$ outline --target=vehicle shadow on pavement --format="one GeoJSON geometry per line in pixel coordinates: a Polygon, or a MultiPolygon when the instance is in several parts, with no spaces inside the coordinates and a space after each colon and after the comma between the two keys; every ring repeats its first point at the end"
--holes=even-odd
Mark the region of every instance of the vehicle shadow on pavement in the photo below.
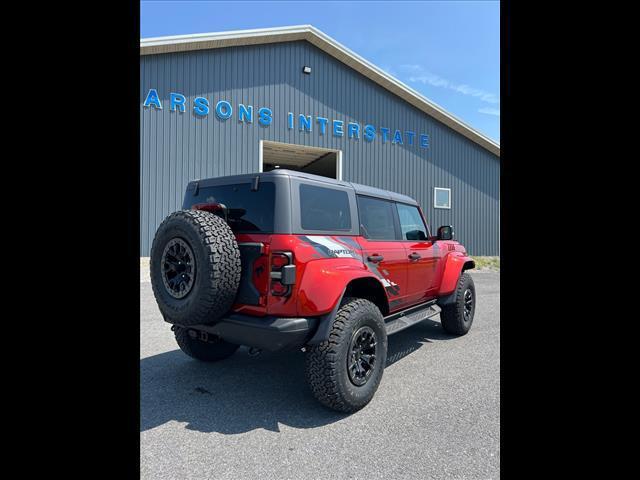
{"type": "Polygon", "coordinates": [[[426,343],[432,343],[433,340],[448,340],[457,338],[456,336],[448,334],[443,330],[440,322],[428,319],[397,333],[388,338],[388,350],[386,368],[420,348],[426,343]]]}
{"type": "MultiPolygon", "coordinates": [[[[159,426],[171,421],[186,423],[187,429],[203,432],[216,432],[224,434],[240,434],[259,428],[279,432],[279,423],[297,428],[312,428],[336,422],[349,416],[325,408],[316,401],[305,382],[304,373],[304,353],[300,351],[275,353],[264,352],[256,357],[249,356],[247,349],[243,347],[231,357],[216,363],[199,362],[176,350],[145,358],[140,360],[140,426],[142,432],[159,426]]],[[[439,322],[427,320],[419,324],[389,337],[388,366],[400,360],[432,340],[442,340],[454,338],[443,332],[439,322]]]]}

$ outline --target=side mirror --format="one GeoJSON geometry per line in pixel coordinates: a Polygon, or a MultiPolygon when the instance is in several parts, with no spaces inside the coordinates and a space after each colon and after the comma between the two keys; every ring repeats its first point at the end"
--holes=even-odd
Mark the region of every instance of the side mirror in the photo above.
{"type": "Polygon", "coordinates": [[[454,235],[453,228],[453,227],[449,225],[447,226],[440,226],[437,231],[437,239],[440,240],[453,240],[454,235]]]}

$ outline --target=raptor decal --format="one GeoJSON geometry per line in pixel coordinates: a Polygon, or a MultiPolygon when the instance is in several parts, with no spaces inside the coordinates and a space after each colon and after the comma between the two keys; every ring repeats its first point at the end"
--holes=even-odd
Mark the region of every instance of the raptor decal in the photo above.
{"type": "Polygon", "coordinates": [[[324,258],[354,258],[360,260],[362,259],[362,255],[347,245],[338,242],[328,236],[308,235],[310,236],[302,236],[301,239],[313,246],[317,253],[321,255],[324,258]]]}
{"type": "Polygon", "coordinates": [[[362,248],[361,246],[354,238],[346,236],[338,236],[340,237],[335,237],[335,239],[347,245],[352,247],[352,249],[358,252],[361,252],[362,248]]]}

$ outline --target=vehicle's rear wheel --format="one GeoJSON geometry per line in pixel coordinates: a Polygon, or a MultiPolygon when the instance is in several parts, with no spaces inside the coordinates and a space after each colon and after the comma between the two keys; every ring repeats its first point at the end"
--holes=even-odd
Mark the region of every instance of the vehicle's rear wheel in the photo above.
{"type": "Polygon", "coordinates": [[[307,379],[314,395],[322,404],[334,410],[345,412],[354,412],[362,408],[371,400],[379,385],[383,374],[387,352],[387,337],[383,316],[376,305],[366,299],[346,298],[338,311],[329,335],[329,340],[308,349],[306,356],[306,369],[307,379]]]}
{"type": "Polygon", "coordinates": [[[474,318],[476,298],[474,283],[472,277],[468,274],[463,272],[460,276],[455,292],[455,301],[449,305],[443,306],[440,316],[442,325],[445,331],[451,334],[458,335],[465,335],[470,329],[474,318]]]}
{"type": "Polygon", "coordinates": [[[177,344],[184,353],[194,358],[202,361],[211,362],[221,360],[230,356],[237,351],[239,345],[232,344],[212,335],[205,334],[204,338],[195,330],[179,327],[175,327],[175,336],[177,344]]]}
{"type": "Polygon", "coordinates": [[[151,250],[150,269],[152,288],[160,310],[167,322],[184,326],[211,323],[219,318],[230,309],[234,301],[239,287],[241,271],[240,251],[233,233],[224,220],[210,212],[195,210],[183,210],[171,214],[162,223],[157,230],[151,250]]]}

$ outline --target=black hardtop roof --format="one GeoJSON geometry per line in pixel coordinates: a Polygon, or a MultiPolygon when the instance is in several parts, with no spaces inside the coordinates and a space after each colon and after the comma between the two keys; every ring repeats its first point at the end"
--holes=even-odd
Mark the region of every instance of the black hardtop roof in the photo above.
{"type": "Polygon", "coordinates": [[[258,176],[265,179],[270,177],[283,176],[312,180],[330,185],[337,185],[354,189],[356,194],[365,195],[399,202],[418,206],[418,202],[411,197],[398,193],[355,183],[343,181],[322,176],[292,170],[282,169],[275,169],[267,172],[254,173],[202,179],[189,182],[188,188],[198,182],[201,187],[213,185],[220,185],[238,182],[244,182],[249,181],[258,176]]]}

